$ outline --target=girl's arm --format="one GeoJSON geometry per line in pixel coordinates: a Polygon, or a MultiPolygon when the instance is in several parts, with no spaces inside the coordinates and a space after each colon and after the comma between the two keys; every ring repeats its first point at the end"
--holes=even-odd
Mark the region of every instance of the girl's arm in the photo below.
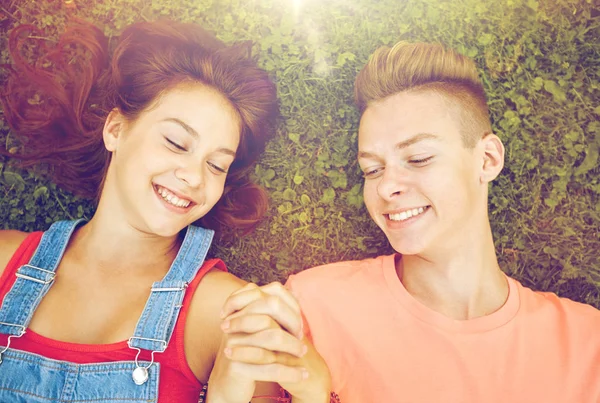
{"type": "Polygon", "coordinates": [[[0,230],[0,275],[1,277],[8,263],[21,243],[23,242],[28,235],[29,234],[24,232],[13,230],[0,230]]]}

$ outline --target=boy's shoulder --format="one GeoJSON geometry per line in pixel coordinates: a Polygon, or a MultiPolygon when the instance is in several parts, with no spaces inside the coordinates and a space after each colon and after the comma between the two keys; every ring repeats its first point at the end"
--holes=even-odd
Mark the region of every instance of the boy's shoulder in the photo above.
{"type": "Polygon", "coordinates": [[[589,314],[600,317],[600,311],[592,306],[584,303],[574,301],[568,298],[558,296],[555,292],[541,291],[536,291],[519,284],[521,300],[525,300],[528,304],[530,308],[537,309],[544,309],[553,310],[558,312],[576,315],[585,315],[589,314]]]}
{"type": "Polygon", "coordinates": [[[527,287],[520,286],[520,297],[521,307],[529,317],[535,317],[547,324],[553,323],[558,327],[565,329],[577,329],[580,333],[584,328],[597,334],[600,332],[600,310],[590,305],[574,301],[568,298],[560,297],[554,293],[542,291],[535,291],[527,287]]]}
{"type": "Polygon", "coordinates": [[[344,261],[331,263],[309,268],[291,276],[286,283],[287,287],[297,290],[319,292],[319,290],[328,289],[333,286],[337,289],[359,285],[366,281],[376,280],[383,266],[387,263],[394,260],[394,255],[387,256],[379,256],[362,260],[344,261]]]}

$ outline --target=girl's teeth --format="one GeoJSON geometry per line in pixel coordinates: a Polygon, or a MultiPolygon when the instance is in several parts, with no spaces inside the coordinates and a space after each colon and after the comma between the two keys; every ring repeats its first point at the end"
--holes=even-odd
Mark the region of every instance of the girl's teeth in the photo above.
{"type": "Polygon", "coordinates": [[[162,196],[164,200],[175,206],[180,207],[187,207],[190,203],[191,202],[186,200],[180,199],[171,193],[167,190],[159,187],[158,189],[158,193],[162,196]]]}

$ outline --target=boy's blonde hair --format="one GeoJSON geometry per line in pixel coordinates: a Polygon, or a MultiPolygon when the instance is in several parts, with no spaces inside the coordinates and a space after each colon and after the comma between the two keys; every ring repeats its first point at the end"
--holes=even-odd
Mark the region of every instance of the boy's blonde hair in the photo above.
{"type": "Polygon", "coordinates": [[[381,47],[372,54],[368,62],[358,75],[355,82],[355,101],[362,115],[371,104],[401,92],[433,91],[441,96],[451,109],[455,109],[461,126],[463,141],[466,147],[472,148],[479,139],[492,131],[485,93],[474,62],[469,58],[439,44],[399,42],[392,47],[381,47]]]}

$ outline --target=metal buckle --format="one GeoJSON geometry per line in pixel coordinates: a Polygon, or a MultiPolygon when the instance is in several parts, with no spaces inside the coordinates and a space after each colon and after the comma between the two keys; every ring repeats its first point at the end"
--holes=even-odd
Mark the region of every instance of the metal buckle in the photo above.
{"type": "Polygon", "coordinates": [[[5,322],[0,322],[0,325],[9,326],[20,328],[20,331],[18,335],[10,335],[16,337],[21,337],[26,331],[26,327],[21,325],[14,324],[5,322]]]}
{"type": "Polygon", "coordinates": [[[135,358],[135,363],[136,367],[132,373],[132,379],[136,385],[140,386],[147,382],[149,378],[149,370],[153,365],[155,360],[154,355],[156,351],[151,351],[151,362],[145,367],[140,365],[138,361],[139,356],[142,350],[138,348],[131,348],[138,351],[135,358]]]}
{"type": "Polygon", "coordinates": [[[164,340],[148,338],[140,337],[133,336],[128,339],[128,347],[133,349],[137,349],[140,350],[136,347],[132,347],[130,342],[134,339],[149,341],[154,342],[158,342],[162,345],[162,349],[160,350],[149,350],[151,351],[164,352],[169,344],[164,340]]]}
{"type": "Polygon", "coordinates": [[[21,267],[16,273],[15,272],[16,277],[28,280],[45,285],[49,284],[54,281],[55,277],[55,272],[47,270],[34,266],[27,264],[22,266],[21,267]],[[45,273],[50,275],[50,278],[47,280],[42,280],[23,274],[22,274],[18,271],[25,267],[27,267],[38,270],[45,273]]]}
{"type": "Polygon", "coordinates": [[[184,283],[183,287],[167,287],[163,288],[157,287],[153,287],[151,288],[151,292],[168,292],[181,291],[186,289],[188,285],[187,283],[184,283]]]}
{"type": "Polygon", "coordinates": [[[154,354],[158,352],[159,354],[165,351],[167,347],[168,343],[163,340],[140,337],[133,336],[129,338],[128,343],[128,347],[134,350],[138,350],[135,359],[135,363],[136,367],[132,373],[132,378],[135,384],[139,386],[144,384],[149,378],[149,371],[150,367],[154,364],[155,359],[154,354]],[[132,347],[131,344],[132,339],[144,340],[149,341],[162,343],[162,350],[151,350],[151,362],[145,367],[140,365],[138,361],[139,356],[141,352],[141,349],[137,347],[132,347]]]}
{"type": "Polygon", "coordinates": [[[9,326],[20,328],[20,331],[18,335],[9,335],[7,339],[7,343],[5,347],[0,350],[0,365],[2,362],[2,354],[4,354],[8,349],[10,345],[12,337],[13,338],[18,338],[22,336],[26,332],[26,328],[25,326],[8,323],[4,322],[0,322],[0,325],[9,326]]]}

